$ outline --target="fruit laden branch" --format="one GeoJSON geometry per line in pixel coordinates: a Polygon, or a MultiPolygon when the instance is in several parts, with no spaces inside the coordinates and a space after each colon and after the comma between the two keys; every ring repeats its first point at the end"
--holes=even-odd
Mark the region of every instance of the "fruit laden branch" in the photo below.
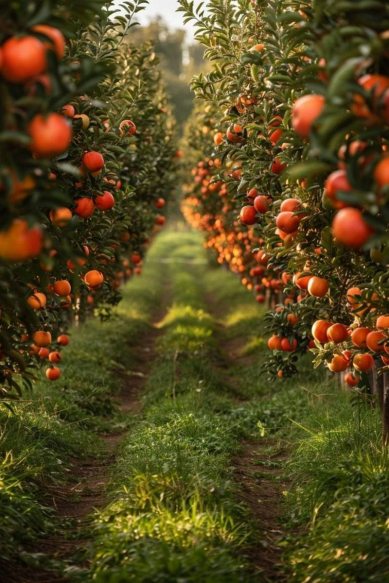
{"type": "Polygon", "coordinates": [[[140,273],[143,254],[153,233],[163,225],[165,218],[161,211],[174,181],[175,153],[172,122],[160,78],[157,61],[151,45],[131,46],[131,17],[145,2],[123,2],[119,16],[107,1],[87,0],[80,5],[72,1],[64,3],[53,0],[45,2],[18,0],[3,9],[0,33],[0,217],[0,388],[4,403],[21,393],[23,385],[30,386],[38,368],[44,366],[47,378],[54,380],[60,377],[61,348],[69,342],[68,328],[74,320],[80,321],[93,312],[105,316],[120,297],[119,288],[132,275],[140,273]]]}
{"type": "MultiPolygon", "coordinates": [[[[296,373],[298,357],[312,351],[315,366],[323,365],[332,372],[341,374],[344,384],[363,395],[378,389],[377,400],[388,410],[386,374],[389,364],[388,248],[389,138],[389,8],[386,0],[348,2],[283,0],[226,2],[211,0],[203,6],[180,0],[180,8],[187,22],[193,20],[210,64],[209,72],[192,81],[199,102],[186,134],[189,145],[187,156],[193,179],[187,183],[183,211],[188,220],[206,233],[206,246],[216,251],[219,264],[227,264],[259,302],[275,306],[267,318],[270,353],[264,370],[280,379],[296,373]]],[[[386,422],[384,433],[388,440],[389,428],[386,422]]]]}

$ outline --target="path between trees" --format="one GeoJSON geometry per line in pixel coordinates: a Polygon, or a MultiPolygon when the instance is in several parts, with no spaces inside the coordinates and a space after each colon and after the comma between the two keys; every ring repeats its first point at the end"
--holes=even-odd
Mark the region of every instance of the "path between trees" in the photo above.
{"type": "MultiPolygon", "coordinates": [[[[85,460],[73,459],[70,466],[72,479],[64,485],[50,490],[53,505],[64,527],[63,531],[40,542],[39,546],[50,558],[66,567],[69,575],[55,575],[50,571],[39,569],[27,572],[16,572],[12,583],[64,583],[73,580],[70,574],[79,566],[87,573],[89,560],[85,558],[85,552],[93,541],[87,533],[91,533],[96,509],[103,509],[110,501],[109,484],[118,454],[131,429],[100,435],[105,450],[102,456],[85,460]]],[[[286,453],[270,439],[245,439],[231,460],[235,494],[237,503],[246,505],[248,519],[255,534],[253,540],[244,545],[243,552],[248,560],[251,573],[248,580],[284,581],[280,566],[281,558],[279,543],[284,534],[280,521],[282,514],[283,465],[286,453]]],[[[162,293],[163,301],[146,332],[137,338],[136,347],[131,347],[134,360],[130,370],[121,367],[112,373],[120,376],[122,389],[116,400],[121,413],[133,417],[142,417],[142,398],[151,370],[162,356],[158,352],[157,343],[170,333],[165,328],[166,324],[158,326],[166,313],[169,318],[168,304],[181,302],[182,290],[177,280],[169,303],[166,298],[166,293],[162,293]]],[[[216,301],[211,288],[206,294],[204,306],[205,312],[210,314],[217,357],[210,363],[219,384],[226,387],[238,405],[246,399],[241,393],[236,367],[253,366],[256,356],[242,354],[247,338],[231,333],[223,320],[228,304],[216,301]]],[[[185,247],[185,239],[181,246],[178,239],[176,252],[180,257],[176,264],[176,271],[170,277],[180,279],[177,270],[185,270],[188,275],[188,287],[202,283],[196,280],[199,272],[206,274],[206,270],[201,256],[185,262],[185,252],[180,256],[180,249],[185,247]]],[[[175,350],[174,374],[180,374],[180,354],[186,351],[175,350]]],[[[188,301],[187,310],[193,310],[197,305],[197,299],[192,306],[188,301]]]]}
{"type": "MultiPolygon", "coordinates": [[[[259,538],[258,543],[247,548],[247,554],[252,565],[260,577],[265,577],[267,581],[285,582],[285,572],[282,565],[282,550],[280,543],[286,534],[282,521],[283,509],[282,505],[283,493],[287,486],[284,467],[285,463],[288,458],[285,448],[279,441],[270,437],[258,439],[242,441],[239,453],[233,457],[234,477],[238,486],[237,496],[248,508],[255,527],[263,536],[259,538]]],[[[214,316],[217,322],[216,332],[219,348],[220,360],[217,364],[218,371],[231,389],[239,395],[239,381],[236,373],[232,374],[237,365],[244,366],[253,366],[255,362],[255,355],[245,355],[244,349],[248,339],[241,336],[228,338],[228,331],[223,323],[226,309],[226,305],[217,305],[211,295],[207,295],[206,300],[210,311],[214,316]]]]}

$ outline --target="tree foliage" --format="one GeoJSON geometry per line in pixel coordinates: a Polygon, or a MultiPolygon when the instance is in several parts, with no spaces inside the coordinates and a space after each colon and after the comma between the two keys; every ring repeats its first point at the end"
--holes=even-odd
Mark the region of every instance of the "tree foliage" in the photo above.
{"type": "Polygon", "coordinates": [[[139,271],[144,250],[155,229],[165,222],[160,210],[174,183],[174,124],[169,111],[154,50],[150,45],[127,42],[135,15],[146,3],[142,0],[121,3],[120,12],[99,0],[88,0],[82,3],[49,1],[37,2],[17,0],[4,8],[0,34],[0,161],[0,282],[0,384],[3,397],[8,400],[20,391],[21,383],[30,383],[40,362],[46,363],[47,352],[60,348],[56,339],[67,330],[72,320],[80,321],[93,310],[104,317],[120,297],[119,288],[123,281],[139,271]],[[17,39],[25,39],[45,59],[41,71],[33,70],[37,62],[18,54],[17,39]],[[47,349],[34,341],[36,331],[51,332],[52,341],[47,349]],[[66,281],[72,289],[68,294],[57,294],[55,283],[66,281]],[[88,152],[103,166],[87,166],[83,155],[88,152]],[[23,66],[32,69],[23,79],[14,80],[23,66]],[[51,119],[55,127],[44,126],[51,119]],[[71,132],[71,141],[64,138],[71,132]]]}
{"type": "Polygon", "coordinates": [[[189,147],[187,156],[194,180],[187,185],[187,199],[183,209],[189,221],[206,231],[208,246],[216,250],[219,262],[228,264],[260,303],[266,301],[275,308],[267,317],[272,349],[266,367],[269,373],[282,377],[295,373],[298,355],[313,349],[316,364],[324,363],[332,370],[345,366],[348,384],[367,386],[367,377],[357,364],[356,354],[370,354],[382,373],[389,362],[385,352],[387,319],[377,317],[388,314],[388,172],[389,37],[389,8],[386,1],[331,2],[283,0],[226,2],[215,0],[199,4],[185,0],[179,0],[186,21],[193,21],[197,27],[196,39],[204,45],[206,57],[212,64],[211,70],[194,78],[193,86],[199,103],[186,131],[189,147]],[[338,336],[317,334],[313,324],[322,320],[326,323],[344,325],[348,335],[340,341],[338,336]],[[363,327],[374,333],[367,345],[353,342],[352,332],[363,327]]]}

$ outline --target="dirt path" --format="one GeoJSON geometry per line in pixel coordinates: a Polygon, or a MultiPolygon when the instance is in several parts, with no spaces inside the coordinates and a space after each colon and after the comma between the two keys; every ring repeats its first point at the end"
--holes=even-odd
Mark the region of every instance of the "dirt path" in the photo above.
{"type": "MultiPolygon", "coordinates": [[[[235,480],[238,487],[238,497],[249,510],[257,532],[257,544],[247,547],[247,555],[255,572],[259,576],[261,581],[278,582],[286,581],[285,575],[282,570],[282,550],[280,543],[286,533],[282,523],[283,507],[283,491],[287,486],[284,477],[284,464],[287,459],[287,453],[275,439],[270,438],[243,442],[238,455],[232,460],[235,480]]],[[[242,349],[245,343],[241,338],[224,341],[223,359],[232,370],[234,366],[248,365],[253,363],[254,357],[242,355],[242,349]]],[[[231,386],[233,376],[226,371],[226,377],[231,386]]]]}
{"type": "Polygon", "coordinates": [[[279,448],[274,440],[270,439],[259,441],[252,441],[244,442],[238,455],[233,459],[234,475],[239,488],[238,495],[240,500],[249,508],[251,517],[258,530],[258,543],[247,548],[247,554],[256,573],[269,582],[281,582],[287,580],[282,568],[282,550],[280,543],[286,534],[282,521],[282,492],[285,488],[283,464],[287,458],[286,452],[279,448]]]}
{"type": "MultiPolygon", "coordinates": [[[[111,469],[128,431],[124,430],[116,433],[98,435],[105,447],[103,454],[97,458],[83,460],[75,459],[71,460],[70,473],[74,478],[60,488],[56,487],[51,494],[51,503],[64,525],[64,529],[55,536],[40,541],[33,552],[44,552],[54,561],[59,561],[71,567],[80,556],[81,567],[83,562],[82,553],[90,542],[85,536],[88,526],[92,522],[94,509],[103,507],[107,500],[107,488],[109,484],[111,469]]],[[[119,370],[114,372],[122,379],[122,390],[115,399],[121,414],[137,415],[141,410],[141,394],[147,380],[147,374],[150,369],[150,362],[154,360],[156,341],[161,333],[157,325],[165,312],[160,310],[146,334],[137,338],[136,346],[130,348],[134,364],[131,371],[119,370]]],[[[68,583],[67,575],[59,575],[51,571],[31,568],[19,570],[16,566],[12,579],[7,582],[1,579],[1,583],[68,583]]]]}
{"type": "MultiPolygon", "coordinates": [[[[248,546],[246,554],[259,581],[280,582],[288,581],[282,569],[282,550],[280,543],[287,533],[282,523],[283,507],[283,492],[287,486],[284,476],[284,464],[287,459],[287,453],[274,438],[263,439],[243,442],[239,453],[232,461],[234,477],[238,486],[237,493],[238,498],[248,508],[257,536],[257,542],[248,546]]],[[[242,399],[239,395],[239,381],[234,370],[238,367],[249,366],[255,363],[255,356],[244,354],[243,350],[247,339],[239,337],[229,337],[228,330],[221,320],[225,312],[224,307],[214,303],[211,296],[206,296],[206,303],[209,311],[216,320],[215,334],[219,348],[219,361],[214,364],[219,377],[223,379],[230,393],[236,395],[238,404],[242,399]]]]}

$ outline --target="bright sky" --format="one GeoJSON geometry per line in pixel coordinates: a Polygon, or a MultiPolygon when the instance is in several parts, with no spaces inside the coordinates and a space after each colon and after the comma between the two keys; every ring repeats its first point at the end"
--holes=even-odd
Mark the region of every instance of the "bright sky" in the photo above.
{"type": "MultiPolygon", "coordinates": [[[[193,29],[190,23],[184,26],[182,13],[176,11],[178,4],[177,0],[149,0],[148,4],[144,10],[137,14],[137,18],[140,23],[144,24],[154,17],[158,15],[163,17],[165,21],[169,24],[171,28],[184,28],[187,32],[188,37],[192,39],[193,33],[193,29]]],[[[120,4],[120,0],[115,0],[115,4],[120,4]]]]}

